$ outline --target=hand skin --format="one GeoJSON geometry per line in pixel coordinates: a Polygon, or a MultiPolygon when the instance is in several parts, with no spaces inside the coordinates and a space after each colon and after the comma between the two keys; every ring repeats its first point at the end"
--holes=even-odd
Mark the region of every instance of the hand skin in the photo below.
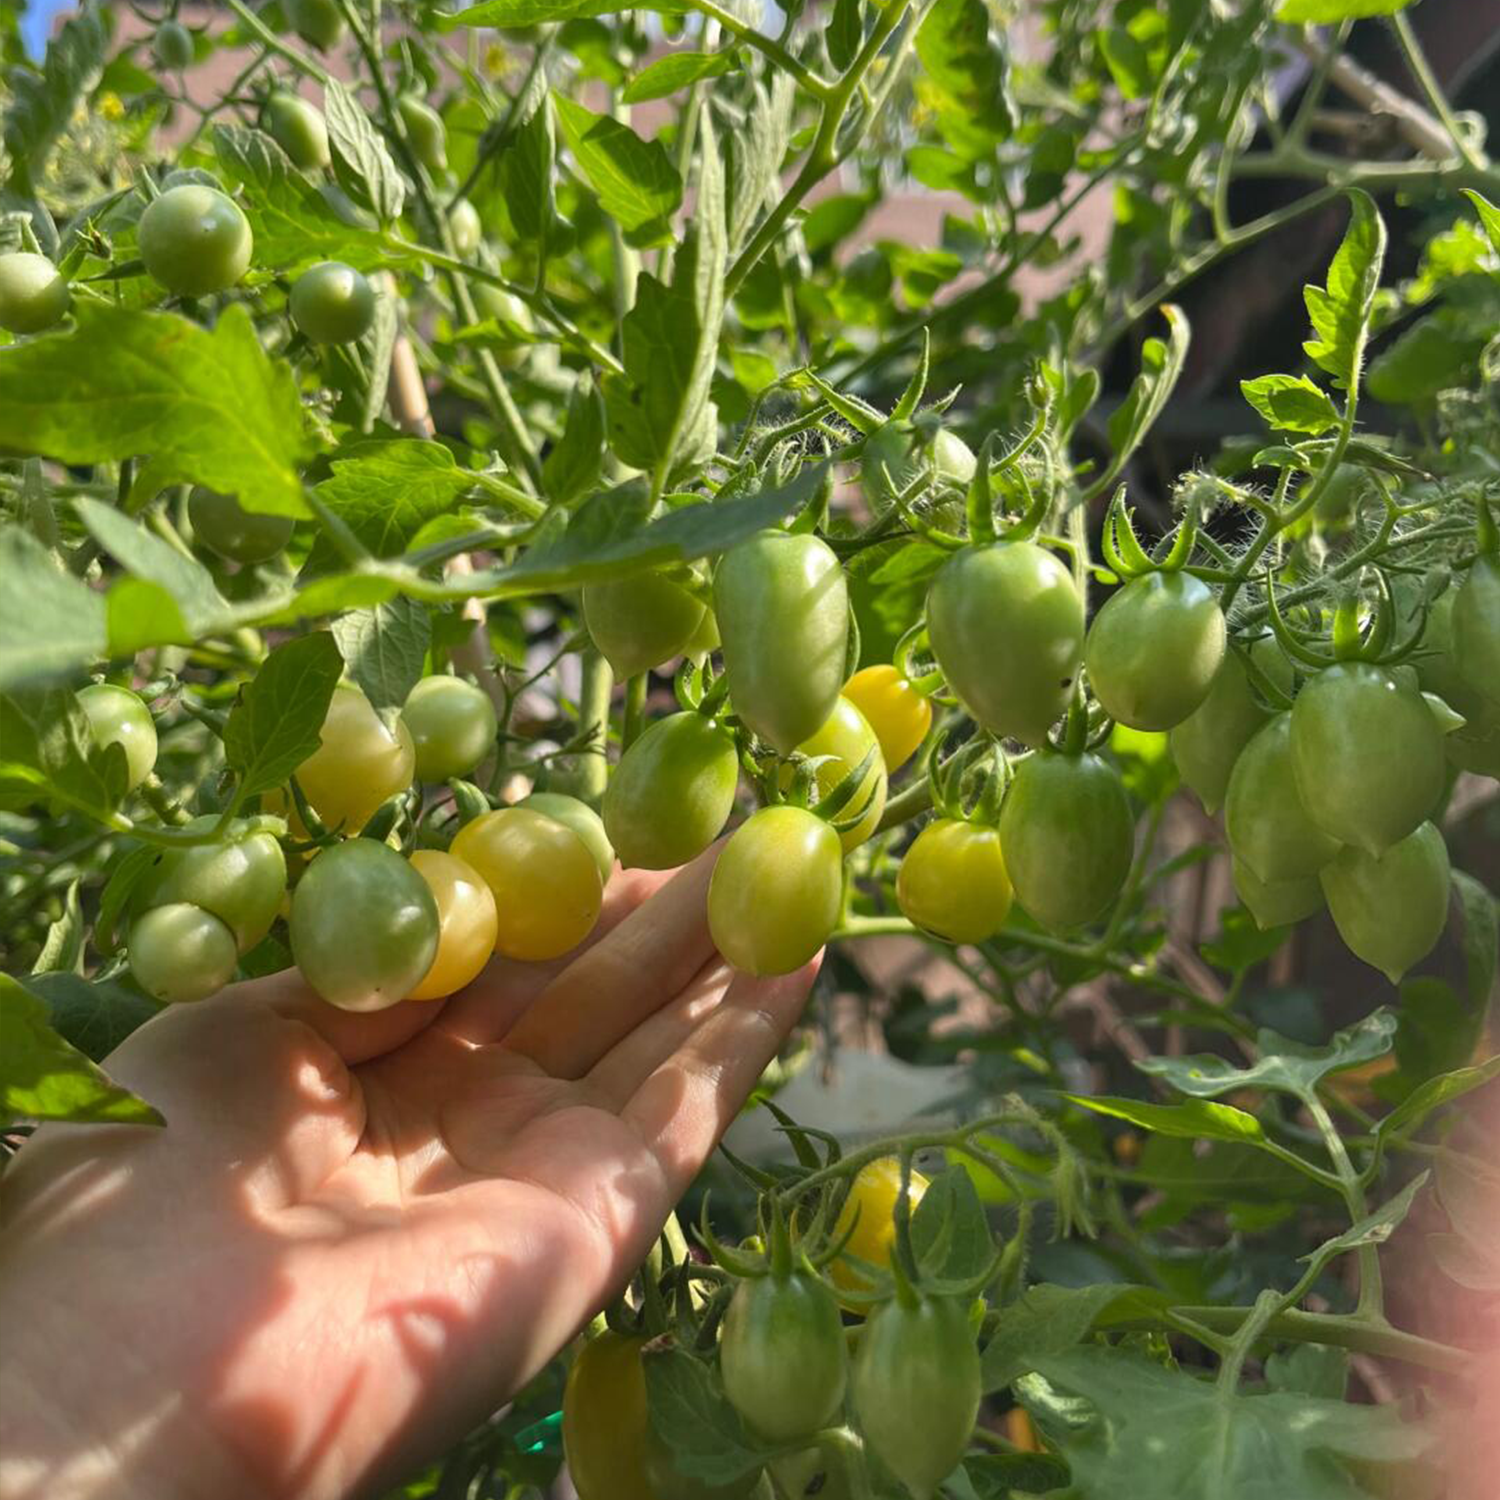
{"type": "Polygon", "coordinates": [[[107,1061],[108,1072],[161,1109],[168,1128],[48,1125],[24,1146],[0,1182],[0,1500],[319,1500],[377,1495],[494,1411],[621,1290],[800,1013],[817,964],[782,979],[754,980],[729,972],[713,949],[704,915],[713,851],[672,876],[616,872],[598,930],[586,949],[548,966],[495,962],[460,996],[359,1016],[327,1007],[291,974],[240,985],[202,1004],[170,1010],[137,1031],[107,1061]]]}

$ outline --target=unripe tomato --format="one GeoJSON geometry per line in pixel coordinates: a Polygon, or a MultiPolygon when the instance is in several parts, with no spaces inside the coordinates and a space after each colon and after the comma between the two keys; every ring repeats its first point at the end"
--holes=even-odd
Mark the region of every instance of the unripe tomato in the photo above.
{"type": "Polygon", "coordinates": [[[192,34],[177,20],[166,20],[157,28],[152,41],[152,55],[158,65],[169,71],[180,72],[192,64],[194,57],[194,46],[192,34]]]}
{"type": "Polygon", "coordinates": [[[1118,722],[1140,730],[1163,731],[1178,725],[1204,703],[1223,660],[1227,633],[1224,616],[1212,591],[1200,580],[1185,572],[1152,572],[1127,583],[1104,604],[1089,630],[1084,654],[1089,681],[1102,707],[1118,722]]]}
{"type": "Polygon", "coordinates": [[[861,669],[845,684],[842,695],[859,709],[878,738],[888,774],[893,775],[911,756],[925,739],[933,721],[931,704],[894,665],[880,664],[861,669]]]}
{"type": "Polygon", "coordinates": [[[306,171],[327,167],[331,160],[326,122],[321,112],[310,102],[286,90],[277,90],[266,101],[263,118],[264,127],[296,167],[306,171]]]}
{"type": "Polygon", "coordinates": [[[925,827],[903,857],[897,880],[897,900],[903,914],[915,924],[954,943],[979,943],[995,935],[1003,926],[1011,908],[1013,891],[1002,853],[999,832],[993,827],[952,819],[940,819],[925,827]]]}
{"type": "Polygon", "coordinates": [[[1472,564],[1464,581],[1458,588],[1452,609],[1453,644],[1458,669],[1465,681],[1491,705],[1500,707],[1500,557],[1482,553],[1472,564]]]}
{"type": "Polygon", "coordinates": [[[441,116],[416,94],[401,95],[397,102],[398,112],[410,146],[418,161],[431,172],[440,173],[446,170],[446,128],[441,116]]]}
{"type": "Polygon", "coordinates": [[[400,714],[414,745],[416,778],[420,781],[434,783],[468,775],[494,751],[498,729],[498,718],[492,699],[481,688],[454,676],[436,675],[420,679],[410,690],[400,714]]]}
{"type": "Polygon", "coordinates": [[[336,0],[283,0],[283,12],[288,22],[302,39],[323,51],[327,51],[337,44],[344,34],[345,22],[336,0]]]}
{"type": "Polygon", "coordinates": [[[848,593],[843,571],[833,550],[815,535],[764,531],[731,549],[721,559],[714,578],[714,606],[734,710],[750,729],[785,756],[822,727],[835,707],[844,678],[849,624],[848,593]]]}
{"type": "Polygon", "coordinates": [[[1291,714],[1280,713],[1252,737],[1239,757],[1230,778],[1225,805],[1225,828],[1234,856],[1264,882],[1295,881],[1313,876],[1339,852],[1339,842],[1313,824],[1302,802],[1292,764],[1291,714]]]}
{"type": "Polygon", "coordinates": [[[356,834],[384,802],[413,785],[415,754],[411,733],[399,717],[389,729],[357,685],[340,683],[332,696],[320,733],[321,746],[296,769],[295,777],[312,809],[328,828],[356,834]]]}
{"type": "MultiPolygon", "coordinates": [[[[534,322],[529,306],[519,298],[502,288],[487,282],[474,282],[471,292],[478,316],[507,324],[526,333],[534,331],[534,322]]],[[[525,363],[529,350],[527,344],[519,342],[492,349],[492,356],[499,367],[506,370],[518,369],[525,363]]]]}
{"type": "Polygon", "coordinates": [[[779,1444],[810,1436],[832,1422],[842,1407],[847,1377],[847,1358],[840,1313],[832,1294],[819,1279],[803,1271],[778,1276],[773,1273],[739,1281],[725,1317],[719,1345],[720,1368],[725,1394],[752,1430],[766,1441],[779,1444]]]}
{"type": "Polygon", "coordinates": [[[439,907],[430,887],[417,870],[386,844],[355,837],[325,849],[313,858],[294,890],[289,925],[292,957],[308,983],[325,1001],[345,1010],[364,1012],[388,1008],[404,999],[429,974],[438,951],[440,930],[439,907]]]}
{"type": "Polygon", "coordinates": [[[281,552],[291,537],[295,524],[291,516],[246,511],[235,496],[199,487],[194,488],[189,498],[188,511],[195,540],[225,559],[244,565],[251,565],[265,561],[281,552]]]}
{"type": "Polygon", "coordinates": [[[442,999],[461,990],[480,974],[494,951],[497,933],[497,915],[493,893],[477,872],[453,854],[435,850],[417,850],[410,856],[410,865],[428,885],[437,905],[439,932],[436,953],[425,976],[407,995],[408,1000],[442,999]]]}
{"type": "Polygon", "coordinates": [[[1291,750],[1298,791],[1312,821],[1330,836],[1375,855],[1406,836],[1432,813],[1445,788],[1443,735],[1419,691],[1393,674],[1365,663],[1339,663],[1320,672],[1301,689],[1291,712],[1291,750]]]}
{"type": "Polygon", "coordinates": [[[580,837],[561,823],[534,810],[510,807],[483,814],[461,828],[450,851],[474,867],[495,895],[498,923],[495,950],[508,958],[531,961],[555,958],[579,945],[592,929],[601,910],[603,884],[594,854],[580,837]]]}
{"type": "Polygon", "coordinates": [[[448,210],[448,222],[455,254],[463,259],[471,256],[478,250],[483,238],[483,228],[478,212],[470,201],[462,198],[455,201],[448,210]]]}
{"type": "Polygon", "coordinates": [[[676,713],[649,726],[624,753],[609,782],[602,801],[603,826],[624,868],[669,869],[688,862],[706,849],[720,833],[732,812],[740,768],[733,735],[697,712],[676,713]]]}
{"type": "MultiPolygon", "coordinates": [[[[286,861],[279,841],[266,831],[248,831],[242,826],[231,829],[220,842],[166,850],[138,890],[137,901],[143,908],[186,902],[213,914],[230,929],[242,954],[266,937],[280,909],[286,889],[286,861]]],[[[204,831],[216,825],[217,817],[206,815],[193,819],[187,826],[190,831],[204,831]]]]}
{"type": "Polygon", "coordinates": [[[13,334],[32,334],[53,326],[67,313],[70,303],[70,287],[54,264],[44,256],[32,252],[16,251],[0,255],[0,326],[13,334]]]}
{"type": "Polygon", "coordinates": [[[1134,825],[1124,787],[1116,770],[1094,754],[1071,756],[1042,750],[1021,763],[1006,795],[999,824],[1000,842],[1017,901],[1034,920],[1048,928],[1063,929],[1089,922],[1103,913],[1119,895],[1131,865],[1134,843],[1134,825]]]}
{"type": "Polygon", "coordinates": [[[184,1003],[204,999],[222,989],[233,977],[238,956],[233,933],[217,916],[184,901],[151,908],[132,924],[128,941],[128,960],[132,975],[145,992],[163,1003],[184,1003]]]}
{"type": "Polygon", "coordinates": [[[960,485],[967,485],[976,472],[978,464],[977,456],[964,440],[955,433],[943,428],[937,434],[932,445],[932,459],[935,470],[940,476],[960,485]]]}
{"type": "Polygon", "coordinates": [[[1339,934],[1352,953],[1397,983],[1407,970],[1433,950],[1446,925],[1451,875],[1448,852],[1440,830],[1428,821],[1377,856],[1349,846],[1321,872],[1322,887],[1339,934]]]}
{"type": "MultiPolygon", "coordinates": [[[[843,1203],[832,1235],[836,1241],[849,1236],[839,1257],[829,1264],[829,1274],[836,1285],[848,1291],[867,1292],[874,1289],[870,1278],[853,1264],[851,1257],[881,1269],[888,1267],[894,1252],[896,1204],[901,1195],[901,1171],[899,1158],[892,1156],[874,1160],[860,1168],[843,1203]]],[[[930,1184],[927,1178],[915,1170],[911,1171],[907,1199],[909,1210],[914,1211],[930,1184]]]]}
{"type": "Polygon", "coordinates": [[[516,806],[539,813],[567,827],[587,846],[599,869],[602,881],[607,885],[613,871],[615,853],[600,815],[586,803],[573,796],[554,792],[536,792],[523,799],[516,806]]]}
{"type": "Polygon", "coordinates": [[[126,790],[133,790],[141,784],[154,768],[158,747],[157,732],[150,712],[140,697],[130,690],[108,683],[86,685],[76,693],[76,699],[88,720],[95,744],[102,751],[112,744],[119,744],[124,752],[127,769],[126,790]]]}
{"type": "Polygon", "coordinates": [[[1232,860],[1232,876],[1235,890],[1261,930],[1293,924],[1317,913],[1325,904],[1321,883],[1317,875],[1265,882],[1240,858],[1232,860]]]}
{"type": "MultiPolygon", "coordinates": [[[[1271,719],[1272,713],[1255,698],[1241,654],[1229,649],[1201,706],[1169,732],[1170,751],[1185,784],[1196,794],[1207,813],[1215,814],[1223,803],[1235,761],[1252,736],[1271,719]]],[[[1269,635],[1253,643],[1250,652],[1254,664],[1276,685],[1290,692],[1293,676],[1291,664],[1269,635]]]]}
{"type": "Polygon", "coordinates": [[[1446,757],[1453,766],[1500,780],[1500,705],[1488,700],[1464,677],[1453,646],[1452,619],[1457,590],[1450,588],[1437,599],[1430,610],[1416,663],[1422,689],[1435,694],[1466,719],[1465,725],[1442,738],[1446,757]]]}
{"type": "Polygon", "coordinates": [[[582,591],[583,616],[592,641],[609,662],[617,678],[629,678],[684,654],[702,623],[706,607],[692,593],[660,572],[646,572],[587,586],[582,591]]]}
{"type": "Polygon", "coordinates": [[[1055,555],[1026,541],[964,548],[945,563],[933,581],[926,603],[931,646],[946,680],[977,722],[994,734],[1035,746],[1045,743],[1048,730],[1067,707],[1083,655],[1085,606],[1071,575],[1055,555]]]}
{"type": "Polygon", "coordinates": [[[289,299],[290,313],[299,330],[314,343],[327,344],[354,342],[367,333],[375,317],[375,294],[368,280],[358,271],[344,263],[327,261],[313,266],[300,275],[292,287],[289,299]]]}
{"type": "Polygon", "coordinates": [[[855,1358],[852,1385],[854,1408],[867,1445],[918,1500],[928,1500],[965,1454],[977,1417],[981,1393],[980,1361],[964,1303],[955,1297],[920,1296],[913,1307],[895,1299],[878,1307],[865,1325],[855,1358]]]}
{"type": "Polygon", "coordinates": [[[166,289],[179,295],[199,296],[221,291],[240,281],[250,263],[254,241],[249,223],[239,206],[218,189],[196,184],[171,187],[146,206],[138,225],[138,249],[149,274],[166,289]]]}
{"type": "Polygon", "coordinates": [[[738,970],[756,976],[787,974],[807,963],[827,941],[837,925],[842,903],[841,846],[832,826],[806,810],[783,805],[758,810],[732,835],[719,856],[711,878],[708,899],[709,931],[720,954],[738,970]]]}
{"type": "MultiPolygon", "coordinates": [[[[824,725],[797,748],[806,757],[831,757],[814,773],[820,796],[826,796],[847,776],[855,770],[873,749],[874,757],[857,790],[838,817],[840,822],[859,813],[858,822],[839,833],[843,849],[848,852],[873,835],[884,811],[887,793],[887,773],[876,735],[858,708],[842,695],[824,725]]],[[[782,772],[782,784],[789,787],[794,777],[789,767],[782,772]]]]}

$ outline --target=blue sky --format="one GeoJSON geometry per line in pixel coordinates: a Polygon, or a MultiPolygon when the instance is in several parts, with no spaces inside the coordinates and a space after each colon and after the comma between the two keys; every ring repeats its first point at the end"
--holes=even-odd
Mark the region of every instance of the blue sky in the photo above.
{"type": "Polygon", "coordinates": [[[51,30],[53,17],[60,12],[75,8],[72,0],[32,0],[26,5],[22,23],[22,33],[32,54],[38,56],[42,53],[51,30]]]}

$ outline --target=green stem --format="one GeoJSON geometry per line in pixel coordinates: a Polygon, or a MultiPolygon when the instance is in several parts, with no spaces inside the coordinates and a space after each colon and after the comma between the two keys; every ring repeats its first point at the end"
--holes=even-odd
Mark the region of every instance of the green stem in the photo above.
{"type": "Polygon", "coordinates": [[[1408,68],[1462,159],[1470,168],[1481,171],[1486,170],[1490,164],[1467,138],[1459,125],[1444,91],[1432,71],[1410,22],[1404,13],[1398,12],[1389,18],[1408,68]]]}
{"type": "Polygon", "coordinates": [[[836,86],[812,71],[777,40],[760,32],[711,0],[688,0],[693,8],[742,42],[760,51],[795,79],[805,90],[825,102],[833,95],[836,86]]]}
{"type": "Polygon", "coordinates": [[[603,795],[608,777],[607,747],[610,703],[614,680],[611,668],[597,649],[589,648],[583,655],[578,719],[580,736],[587,738],[588,743],[580,779],[585,799],[596,806],[603,795]]]}
{"type": "MultiPolygon", "coordinates": [[[[1314,1092],[1309,1091],[1302,1099],[1325,1143],[1352,1223],[1357,1223],[1368,1217],[1369,1209],[1360,1174],[1353,1165],[1343,1138],[1324,1105],[1314,1092]]],[[[1371,1243],[1357,1247],[1360,1287],[1356,1315],[1365,1318],[1381,1318],[1383,1314],[1383,1283],[1377,1247],[1371,1243]]]]}

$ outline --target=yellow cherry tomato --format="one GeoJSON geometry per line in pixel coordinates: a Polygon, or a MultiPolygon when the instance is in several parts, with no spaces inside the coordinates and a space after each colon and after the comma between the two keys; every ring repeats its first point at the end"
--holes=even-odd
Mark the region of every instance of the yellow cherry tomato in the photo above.
{"type": "Polygon", "coordinates": [[[582,839],[565,825],[529,808],[510,807],[485,813],[466,825],[455,838],[450,851],[477,871],[494,894],[498,922],[495,951],[513,959],[531,961],[555,958],[577,946],[591,932],[601,910],[603,885],[594,855],[582,839]]]}
{"type": "Polygon", "coordinates": [[[1000,931],[1011,909],[1013,891],[1003,858],[999,834],[993,827],[951,819],[939,819],[923,829],[904,856],[897,879],[897,900],[903,914],[915,924],[955,943],[979,943],[1000,931]]]}
{"type": "MultiPolygon", "coordinates": [[[[887,793],[886,767],[876,734],[856,705],[841,695],[824,726],[796,748],[809,758],[830,757],[816,772],[819,794],[825,796],[860,764],[872,748],[876,754],[857,791],[839,817],[839,821],[862,811],[858,823],[839,832],[842,848],[847,853],[873,835],[883,812],[887,793]]],[[[783,784],[791,784],[791,772],[783,773],[783,784]]]]}
{"type": "MultiPolygon", "coordinates": [[[[862,1167],[856,1175],[834,1228],[836,1241],[853,1227],[842,1254],[827,1267],[836,1286],[851,1291],[865,1292],[873,1289],[871,1281],[846,1258],[851,1256],[883,1269],[890,1264],[895,1242],[895,1209],[901,1186],[900,1160],[893,1156],[875,1160],[862,1167]]],[[[913,1212],[930,1184],[922,1174],[911,1171],[908,1202],[913,1212]]]]}
{"type": "Polygon", "coordinates": [[[390,730],[358,686],[341,683],[333,694],[320,734],[320,747],[297,768],[295,775],[309,804],[327,827],[355,835],[386,800],[410,787],[414,779],[415,752],[411,734],[400,718],[390,730]]]}
{"type": "Polygon", "coordinates": [[[926,737],[932,722],[932,705],[893,664],[879,664],[859,670],[843,687],[843,695],[861,711],[879,740],[888,773],[893,774],[907,761],[926,737]]]}
{"type": "Polygon", "coordinates": [[[581,1500],[656,1500],[647,1472],[648,1404],[640,1354],[644,1340],[615,1333],[611,1329],[591,1340],[574,1360],[565,1385],[562,1409],[562,1438],[570,1476],[581,1500]]]}
{"type": "Polygon", "coordinates": [[[411,855],[410,863],[431,889],[438,906],[439,934],[437,951],[426,977],[406,996],[413,1001],[444,998],[467,986],[481,971],[495,948],[498,924],[494,895],[481,876],[461,858],[438,850],[418,850],[411,855]]]}

